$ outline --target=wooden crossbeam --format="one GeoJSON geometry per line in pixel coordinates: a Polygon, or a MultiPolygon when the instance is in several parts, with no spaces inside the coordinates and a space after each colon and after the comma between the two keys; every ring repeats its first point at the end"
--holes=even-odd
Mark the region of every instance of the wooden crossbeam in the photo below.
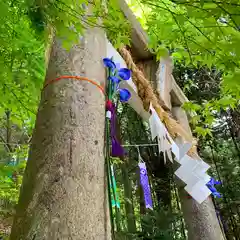
{"type": "Polygon", "coordinates": [[[184,103],[189,101],[188,99],[183,92],[176,82],[173,76],[172,75],[172,80],[171,78],[172,84],[172,88],[170,92],[172,104],[174,106],[182,106],[184,103]]]}
{"type": "MultiPolygon", "coordinates": [[[[165,60],[161,61],[160,60],[159,69],[156,74],[157,87],[160,95],[168,109],[171,109],[172,105],[175,106],[180,106],[189,100],[187,98],[183,92],[177,84],[173,77],[171,72],[172,70],[172,64],[169,60],[165,60]]],[[[149,116],[150,116],[148,112],[144,110],[142,101],[139,97],[137,92],[137,88],[131,79],[127,81],[122,82],[120,86],[123,88],[127,88],[131,93],[132,97],[129,101],[130,106],[145,120],[148,120],[149,116]]],[[[127,67],[125,62],[121,56],[118,52],[112,45],[108,40],[107,45],[107,57],[113,57],[114,61],[122,67],[127,67]]]]}
{"type": "Polygon", "coordinates": [[[172,61],[170,57],[166,57],[161,59],[159,65],[158,70],[156,74],[157,75],[156,79],[157,83],[157,89],[163,101],[170,111],[171,107],[171,98],[170,93],[172,89],[172,70],[173,66],[172,61]]]}
{"type": "MultiPolygon", "coordinates": [[[[189,100],[187,98],[181,89],[177,84],[175,80],[172,75],[173,64],[171,58],[169,57],[161,60],[157,65],[159,65],[159,68],[156,74],[156,86],[161,98],[162,98],[164,103],[164,107],[170,110],[172,106],[180,106],[189,100]]],[[[125,0],[119,0],[119,4],[122,11],[129,22],[131,27],[131,52],[133,56],[136,61],[147,62],[151,59],[151,61],[155,61],[155,57],[148,49],[148,38],[146,33],[132,11],[131,10],[125,0]]],[[[149,115],[142,106],[142,101],[138,96],[135,84],[131,81],[121,83],[122,87],[126,87],[132,94],[132,97],[129,103],[135,110],[139,114],[144,118],[142,119],[148,119],[149,115]]],[[[114,56],[114,60],[119,63],[123,67],[127,67],[123,59],[110,43],[108,41],[108,57],[114,56]]],[[[153,79],[149,79],[150,81],[153,79]]]]}
{"type": "Polygon", "coordinates": [[[132,53],[135,59],[138,60],[144,60],[153,58],[154,56],[148,49],[148,37],[146,33],[139,22],[136,18],[136,17],[129,7],[125,0],[119,0],[119,4],[122,11],[125,16],[128,20],[130,24],[131,30],[131,47],[132,53]]]}
{"type": "MultiPolygon", "coordinates": [[[[181,89],[177,84],[172,75],[172,62],[169,58],[167,59],[162,59],[160,62],[160,70],[157,74],[157,88],[166,106],[171,110],[171,103],[175,106],[180,106],[189,100],[187,98],[181,89]],[[161,66],[164,66],[165,70],[162,70],[166,72],[162,74],[161,69],[161,66]]],[[[141,62],[146,61],[150,59],[154,59],[155,57],[148,49],[148,37],[146,33],[132,11],[131,10],[125,0],[119,0],[119,4],[122,11],[129,22],[131,27],[131,52],[136,60],[141,62]]]]}

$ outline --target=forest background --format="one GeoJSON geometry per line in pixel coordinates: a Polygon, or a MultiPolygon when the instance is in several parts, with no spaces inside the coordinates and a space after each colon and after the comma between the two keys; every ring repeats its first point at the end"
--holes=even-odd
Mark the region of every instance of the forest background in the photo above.
{"type": "MultiPolygon", "coordinates": [[[[153,0],[130,0],[129,5],[148,34],[149,38],[149,49],[156,54],[158,60],[170,53],[174,62],[174,77],[190,101],[182,107],[192,115],[191,124],[194,134],[199,140],[199,153],[212,166],[211,174],[223,184],[218,188],[223,197],[214,201],[216,209],[221,217],[224,230],[228,239],[239,239],[240,233],[240,112],[239,104],[240,96],[240,31],[240,1],[194,0],[183,1],[153,0]]],[[[101,25],[116,48],[122,45],[130,44],[130,27],[119,8],[117,1],[94,1],[93,14],[86,17],[83,5],[87,5],[89,1],[13,0],[0,1],[0,88],[1,94],[0,111],[0,233],[5,239],[9,235],[15,208],[18,198],[39,102],[47,65],[47,54],[51,35],[49,25],[55,25],[57,35],[62,38],[64,47],[68,49],[72,41],[77,41],[79,35],[84,34],[84,27],[99,25],[97,18],[103,19],[101,25]],[[104,14],[107,7],[109,14],[104,14]]],[[[186,231],[178,196],[171,167],[165,166],[163,171],[159,171],[159,166],[153,164],[153,160],[162,157],[154,147],[145,147],[140,150],[148,166],[155,207],[154,211],[149,212],[144,209],[142,192],[139,186],[139,174],[136,170],[137,164],[137,150],[130,147],[128,161],[114,158],[118,191],[121,207],[115,220],[119,237],[126,236],[133,239],[186,239],[186,231]]],[[[118,112],[121,126],[121,138],[123,143],[139,143],[138,138],[143,143],[151,143],[149,129],[131,108],[123,104],[118,112]]]]}

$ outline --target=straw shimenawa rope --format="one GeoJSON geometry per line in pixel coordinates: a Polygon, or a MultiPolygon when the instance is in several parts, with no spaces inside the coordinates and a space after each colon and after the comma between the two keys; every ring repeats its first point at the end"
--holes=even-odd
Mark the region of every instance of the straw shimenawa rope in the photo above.
{"type": "Polygon", "coordinates": [[[124,47],[120,49],[119,50],[119,51],[126,63],[128,68],[131,69],[132,73],[132,79],[135,84],[137,88],[139,97],[140,97],[143,102],[143,107],[144,105],[145,110],[149,111],[150,102],[153,106],[159,117],[163,123],[164,123],[168,130],[170,135],[174,138],[178,137],[178,136],[182,137],[184,141],[192,143],[193,145],[189,152],[189,155],[193,155],[196,151],[196,141],[176,120],[171,117],[169,113],[164,110],[162,106],[164,106],[165,105],[162,99],[156,96],[152,87],[149,80],[146,79],[142,72],[136,65],[133,61],[132,57],[128,50],[124,47]]]}

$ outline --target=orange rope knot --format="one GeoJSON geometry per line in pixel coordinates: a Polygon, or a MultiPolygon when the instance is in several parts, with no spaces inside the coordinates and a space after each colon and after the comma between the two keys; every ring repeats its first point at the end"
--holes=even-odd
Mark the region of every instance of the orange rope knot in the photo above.
{"type": "Polygon", "coordinates": [[[89,79],[85,77],[79,76],[71,76],[65,75],[67,76],[62,76],[52,80],[47,81],[45,85],[44,84],[44,88],[45,88],[49,85],[62,79],[72,79],[82,81],[86,81],[91,83],[97,87],[103,94],[104,96],[105,94],[105,92],[103,87],[93,80],[89,79]]]}

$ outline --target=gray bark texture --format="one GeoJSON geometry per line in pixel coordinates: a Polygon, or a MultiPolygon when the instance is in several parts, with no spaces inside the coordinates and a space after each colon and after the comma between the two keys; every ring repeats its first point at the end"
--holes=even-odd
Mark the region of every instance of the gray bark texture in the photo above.
{"type": "MultiPolygon", "coordinates": [[[[104,154],[105,99],[104,94],[94,85],[88,82],[69,79],[63,79],[49,85],[43,90],[28,160],[19,201],[10,239],[15,240],[111,240],[111,235],[104,154]]],[[[101,59],[106,56],[106,40],[104,32],[96,28],[86,30],[85,37],[81,39],[79,45],[74,45],[70,51],[63,49],[60,41],[54,38],[46,77],[46,81],[65,75],[84,76],[95,81],[104,86],[105,82],[105,71],[101,59]]]]}
{"type": "Polygon", "coordinates": [[[191,240],[225,240],[225,238],[220,227],[213,203],[212,202],[211,198],[206,199],[202,204],[198,204],[194,199],[189,199],[185,190],[183,188],[179,190],[179,197],[180,195],[182,209],[188,232],[188,239],[191,240]]]}
{"type": "MultiPolygon", "coordinates": [[[[188,240],[226,240],[220,226],[216,213],[213,203],[210,197],[203,202],[202,204],[198,204],[194,199],[188,198],[187,194],[182,185],[179,189],[179,193],[181,202],[181,205],[188,232],[188,240]]],[[[180,107],[173,107],[172,112],[175,117],[182,125],[186,130],[191,132],[188,122],[187,116],[184,110],[180,107]]]]}

